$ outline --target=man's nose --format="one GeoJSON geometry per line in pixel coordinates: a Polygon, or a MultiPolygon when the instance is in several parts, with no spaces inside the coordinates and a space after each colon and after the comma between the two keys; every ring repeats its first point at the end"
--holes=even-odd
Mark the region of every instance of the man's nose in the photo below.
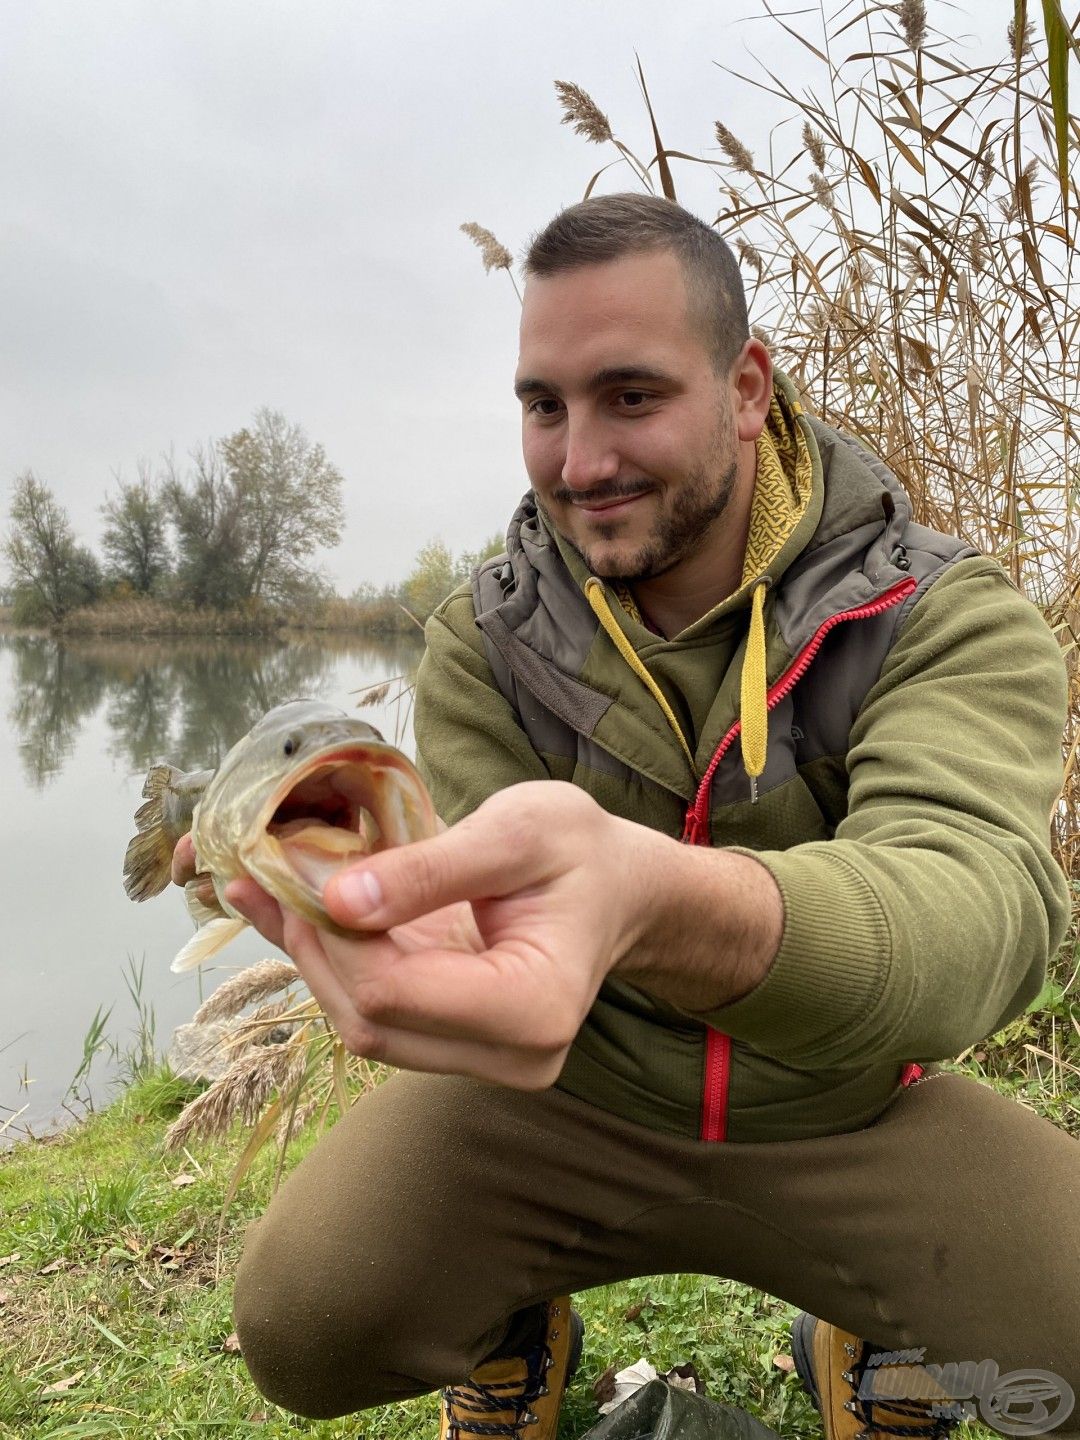
{"type": "Polygon", "coordinates": [[[614,478],[619,470],[619,456],[607,427],[593,418],[570,413],[565,427],[566,449],[561,474],[562,482],[574,490],[587,491],[599,483],[614,478]]]}

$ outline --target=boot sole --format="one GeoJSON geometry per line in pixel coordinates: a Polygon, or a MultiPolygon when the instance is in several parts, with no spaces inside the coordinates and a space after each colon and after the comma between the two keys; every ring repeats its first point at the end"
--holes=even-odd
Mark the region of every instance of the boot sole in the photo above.
{"type": "Polygon", "coordinates": [[[791,1335],[792,1357],[800,1379],[811,1398],[816,1409],[821,1410],[820,1399],[814,1380],[811,1356],[813,1334],[816,1320],[805,1312],[800,1312],[791,1326],[791,1335]]]}
{"type": "Polygon", "coordinates": [[[579,1313],[571,1309],[570,1316],[571,1330],[572,1332],[568,1358],[565,1384],[568,1388],[577,1373],[583,1350],[584,1323],[579,1313]]]}

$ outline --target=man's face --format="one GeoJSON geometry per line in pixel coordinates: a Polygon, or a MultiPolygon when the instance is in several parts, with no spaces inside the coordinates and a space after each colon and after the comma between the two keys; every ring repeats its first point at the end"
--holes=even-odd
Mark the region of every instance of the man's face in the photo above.
{"type": "Polygon", "coordinates": [[[734,492],[738,451],[731,383],[714,372],[710,354],[691,321],[682,269],[674,254],[663,250],[576,268],[550,277],[530,277],[525,292],[516,385],[523,409],[523,450],[526,469],[539,501],[557,530],[577,548],[595,575],[636,581],[663,574],[707,546],[734,492]]]}

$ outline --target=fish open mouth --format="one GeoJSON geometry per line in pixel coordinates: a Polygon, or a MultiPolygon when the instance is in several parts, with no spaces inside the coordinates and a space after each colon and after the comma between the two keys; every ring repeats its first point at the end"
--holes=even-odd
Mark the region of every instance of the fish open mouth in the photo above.
{"type": "Polygon", "coordinates": [[[291,774],[269,799],[248,866],[257,879],[261,869],[318,900],[329,877],[358,858],[434,833],[434,814],[427,793],[414,768],[395,750],[375,744],[350,745],[313,758],[302,772],[291,774]]]}

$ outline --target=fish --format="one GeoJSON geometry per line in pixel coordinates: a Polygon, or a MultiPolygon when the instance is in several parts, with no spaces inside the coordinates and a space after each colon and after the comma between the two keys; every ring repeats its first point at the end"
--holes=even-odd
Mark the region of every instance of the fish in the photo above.
{"type": "Polygon", "coordinates": [[[151,766],[142,790],[143,803],[134,816],[137,832],[128,844],[124,865],[124,889],[131,900],[142,901],[160,893],[170,883],[172,852],[182,836],[191,832],[199,877],[185,887],[186,906],[199,929],[171,963],[177,973],[203,964],[243,931],[249,923],[229,905],[224,893],[229,881],[249,875],[284,906],[322,930],[344,936],[352,933],[332,921],[323,904],[322,891],[330,876],[362,856],[436,835],[439,824],[425,784],[412,763],[371,725],[318,699],[297,699],[272,708],[231,748],[217,768],[184,772],[164,761],[151,766]]]}

